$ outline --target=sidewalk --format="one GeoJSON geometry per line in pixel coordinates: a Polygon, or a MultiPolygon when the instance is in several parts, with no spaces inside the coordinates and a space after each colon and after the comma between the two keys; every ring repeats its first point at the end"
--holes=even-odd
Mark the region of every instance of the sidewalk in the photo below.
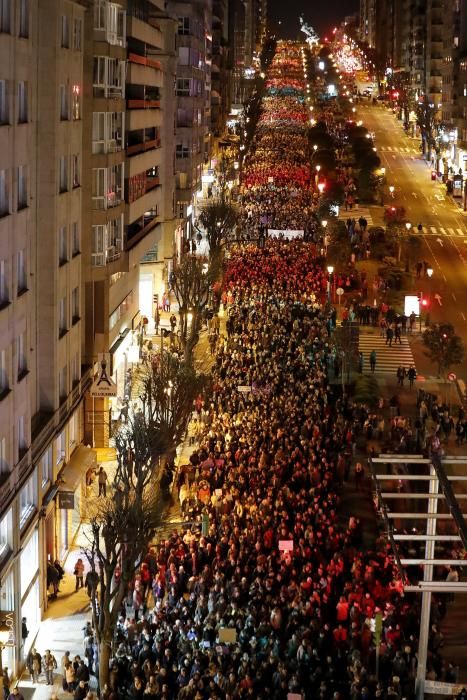
{"type": "MultiPolygon", "coordinates": [[[[41,674],[39,683],[35,685],[29,680],[27,669],[19,679],[18,686],[26,700],[49,700],[54,692],[62,700],[73,696],[62,689],[61,659],[65,652],[69,650],[71,658],[79,654],[84,659],[83,629],[91,617],[90,601],[84,588],[75,593],[75,578],[73,574],[76,561],[81,554],[81,547],[87,543],[86,532],[87,522],[82,522],[75,540],[63,565],[65,572],[57,599],[50,602],[39,629],[34,645],[42,657],[48,648],[56,658],[58,668],[54,676],[54,686],[45,685],[45,675],[41,674]]],[[[208,372],[213,360],[210,354],[207,333],[203,330],[195,350],[195,366],[200,371],[208,372]]],[[[170,499],[161,505],[168,528],[173,521],[175,528],[181,518],[178,499],[171,503],[170,499]]],[[[104,464],[106,471],[110,470],[115,457],[114,449],[98,449],[97,461],[104,464]]],[[[177,465],[186,464],[193,449],[186,437],[178,451],[177,465]]],[[[161,325],[165,327],[171,313],[178,312],[177,304],[171,304],[171,312],[161,312],[161,325]]],[[[221,333],[224,328],[223,309],[218,312],[221,319],[221,333]]],[[[95,690],[97,681],[91,676],[90,689],[95,690]]],[[[93,488],[97,493],[97,484],[93,488]]],[[[87,569],[85,561],[85,574],[87,569]]]]}

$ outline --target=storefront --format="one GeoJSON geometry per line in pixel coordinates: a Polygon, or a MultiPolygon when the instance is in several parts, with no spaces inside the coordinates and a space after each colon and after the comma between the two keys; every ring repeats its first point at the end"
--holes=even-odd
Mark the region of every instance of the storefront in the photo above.
{"type": "Polygon", "coordinates": [[[86,474],[89,469],[96,467],[96,454],[93,449],[80,445],[73,453],[69,461],[59,474],[60,484],[56,499],[58,518],[60,524],[59,531],[59,557],[63,562],[76,536],[84,514],[86,489],[86,474]]]}
{"type": "MultiPolygon", "coordinates": [[[[10,569],[10,572],[3,577],[1,583],[0,610],[10,612],[16,610],[15,598],[14,571],[10,569]]],[[[16,667],[16,650],[15,646],[6,646],[2,652],[2,662],[4,667],[6,666],[11,673],[16,667]]],[[[19,624],[16,618],[16,626],[19,624]]]]}
{"type": "Polygon", "coordinates": [[[29,646],[35,638],[41,619],[41,614],[39,580],[39,539],[38,528],[36,525],[32,532],[27,538],[25,542],[22,546],[20,557],[20,585],[21,607],[21,617],[26,618],[29,635],[25,644],[24,653],[27,653],[29,646]]]}

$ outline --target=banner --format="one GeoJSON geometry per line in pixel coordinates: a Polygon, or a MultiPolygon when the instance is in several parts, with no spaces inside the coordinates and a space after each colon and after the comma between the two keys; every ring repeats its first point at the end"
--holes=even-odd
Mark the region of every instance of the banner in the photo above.
{"type": "Polygon", "coordinates": [[[304,230],[284,230],[268,229],[268,236],[271,238],[283,238],[289,240],[294,240],[292,239],[303,237],[304,233],[304,230]]]}

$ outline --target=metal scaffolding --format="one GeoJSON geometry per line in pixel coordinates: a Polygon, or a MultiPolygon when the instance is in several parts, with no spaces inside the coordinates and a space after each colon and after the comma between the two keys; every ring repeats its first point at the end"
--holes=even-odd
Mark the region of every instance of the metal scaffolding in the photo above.
{"type": "Polygon", "coordinates": [[[406,593],[418,593],[422,595],[416,686],[416,700],[424,700],[432,593],[467,593],[467,582],[458,582],[434,579],[435,566],[467,566],[467,560],[444,555],[437,556],[437,550],[460,543],[467,550],[467,526],[459,503],[467,498],[467,493],[456,493],[453,487],[467,480],[467,457],[440,457],[436,454],[426,457],[422,455],[382,454],[377,457],[370,457],[369,464],[373,477],[376,507],[385,525],[386,534],[392,549],[397,567],[406,593]],[[408,556],[403,552],[408,543],[425,543],[424,556],[408,556]],[[394,520],[412,524],[411,533],[400,532],[394,528],[394,520]],[[453,525],[447,533],[438,534],[438,523],[452,521],[453,525]],[[418,581],[414,582],[413,567],[422,567],[423,575],[418,581]],[[424,524],[419,530],[412,525],[420,521],[424,524]],[[428,487],[421,492],[417,490],[424,482],[428,487]],[[409,503],[415,505],[410,510],[406,509],[409,503]]]}

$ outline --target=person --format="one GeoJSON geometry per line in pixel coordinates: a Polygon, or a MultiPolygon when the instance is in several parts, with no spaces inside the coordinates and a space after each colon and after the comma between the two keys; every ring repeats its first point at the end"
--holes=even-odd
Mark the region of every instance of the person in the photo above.
{"type": "Polygon", "coordinates": [[[73,696],[74,700],[84,700],[86,697],[88,692],[88,688],[86,683],[84,682],[86,681],[80,680],[74,691],[74,695],[73,696]]]}
{"type": "Polygon", "coordinates": [[[363,373],[364,361],[364,357],[362,352],[359,352],[358,367],[358,371],[361,375],[363,373]]]}
{"type": "Polygon", "coordinates": [[[401,365],[397,368],[396,374],[398,385],[403,386],[405,377],[406,375],[405,368],[401,365]]]}
{"type": "Polygon", "coordinates": [[[76,579],[76,592],[80,588],[84,587],[84,582],[83,578],[84,576],[84,564],[82,559],[78,558],[77,562],[76,562],[74,570],[74,574],[76,579]]]}
{"type": "Polygon", "coordinates": [[[12,691],[8,696],[8,700],[24,700],[24,697],[20,690],[18,686],[15,686],[12,691]]]}
{"type": "Polygon", "coordinates": [[[87,594],[91,599],[92,592],[95,591],[99,582],[99,576],[97,572],[92,570],[89,570],[86,575],[85,580],[85,585],[87,594]]]}
{"type": "Polygon", "coordinates": [[[108,477],[106,472],[101,465],[98,474],[98,497],[102,496],[106,497],[106,484],[108,477]]]}
{"type": "Polygon", "coordinates": [[[377,357],[376,351],[373,349],[370,354],[370,364],[371,372],[373,373],[375,372],[377,357]]]}
{"type": "Polygon", "coordinates": [[[42,657],[37,651],[35,647],[32,647],[27,657],[26,665],[30,674],[32,683],[37,683],[40,675],[42,671],[42,657]]]}
{"type": "Polygon", "coordinates": [[[409,384],[411,389],[413,388],[413,385],[417,375],[415,368],[412,364],[407,372],[407,376],[409,380],[409,384]]]}
{"type": "Polygon", "coordinates": [[[364,471],[363,466],[361,462],[357,462],[355,466],[355,485],[356,491],[360,491],[361,489],[364,477],[364,471]]]}
{"type": "Polygon", "coordinates": [[[63,688],[69,692],[74,692],[76,685],[76,678],[75,669],[73,664],[70,660],[65,667],[65,676],[63,684],[63,688]]]}
{"type": "Polygon", "coordinates": [[[44,670],[46,678],[46,685],[53,685],[53,676],[54,672],[57,668],[57,664],[56,660],[54,656],[50,650],[46,650],[43,658],[44,670]]]}
{"type": "Polygon", "coordinates": [[[390,346],[391,348],[394,335],[394,332],[391,326],[388,326],[386,330],[386,340],[385,344],[390,346]]]}
{"type": "Polygon", "coordinates": [[[56,598],[58,593],[59,587],[60,578],[59,573],[55,567],[51,562],[47,562],[46,577],[47,588],[52,587],[53,591],[49,598],[56,598]]]}
{"type": "Polygon", "coordinates": [[[169,321],[171,326],[171,330],[173,334],[174,333],[176,328],[177,323],[177,319],[174,313],[170,317],[169,321]]]}

